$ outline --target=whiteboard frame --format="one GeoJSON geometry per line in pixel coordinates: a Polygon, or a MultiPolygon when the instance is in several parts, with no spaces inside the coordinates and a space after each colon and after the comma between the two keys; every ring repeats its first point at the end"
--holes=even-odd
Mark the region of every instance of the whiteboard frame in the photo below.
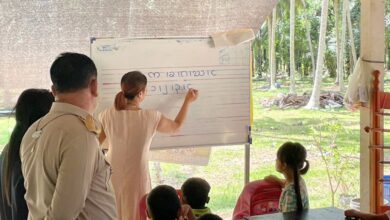
{"type": "MultiPolygon", "coordinates": [[[[93,43],[97,40],[109,40],[111,39],[125,42],[135,40],[162,40],[189,39],[210,40],[214,44],[213,40],[211,36],[165,36],[161,37],[134,37],[130,38],[122,37],[90,37],[90,54],[92,58],[92,49],[93,43]]],[[[250,77],[247,79],[249,80],[248,85],[250,85],[248,89],[249,91],[249,107],[248,111],[249,115],[249,123],[247,126],[247,137],[246,141],[234,142],[227,144],[222,144],[218,143],[214,144],[196,145],[182,145],[180,148],[188,148],[207,147],[230,146],[246,144],[251,144],[251,115],[250,117],[252,111],[251,106],[251,98],[252,94],[251,87],[251,73],[252,63],[250,60],[249,64],[250,72],[249,71],[250,77]]],[[[156,151],[161,150],[176,149],[180,147],[174,146],[164,146],[166,147],[151,148],[151,150],[156,151]]],[[[251,59],[252,46],[251,41],[247,42],[243,42],[249,44],[249,59],[251,59]]]]}
{"type": "MultiPolygon", "coordinates": [[[[244,145],[244,183],[247,184],[250,180],[250,150],[252,143],[251,128],[252,130],[252,115],[253,111],[252,102],[253,97],[252,96],[252,69],[253,65],[252,60],[252,41],[248,41],[249,45],[250,48],[248,52],[250,54],[249,58],[250,60],[249,64],[250,72],[249,83],[250,87],[248,89],[250,94],[249,99],[250,104],[249,111],[250,118],[249,123],[247,126],[247,130],[248,134],[246,142],[241,142],[225,144],[217,144],[195,145],[186,145],[179,147],[168,147],[150,148],[150,151],[154,151],[174,149],[183,148],[191,148],[210,147],[231,146],[240,145],[244,145]]],[[[92,53],[92,46],[93,42],[99,39],[107,39],[130,40],[134,40],[165,39],[212,39],[212,36],[165,36],[161,37],[136,37],[128,38],[122,37],[118,38],[114,37],[90,37],[90,56],[92,53]]]]}

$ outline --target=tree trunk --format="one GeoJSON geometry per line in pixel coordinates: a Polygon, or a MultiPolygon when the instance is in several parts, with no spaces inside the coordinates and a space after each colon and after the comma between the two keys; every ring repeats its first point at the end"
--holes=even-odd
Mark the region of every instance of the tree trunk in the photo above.
{"type": "MultiPolygon", "coordinates": [[[[311,34],[311,26],[309,21],[305,13],[303,13],[304,15],[305,20],[306,36],[309,46],[309,48],[311,56],[312,72],[311,76],[313,77],[313,81],[314,81],[315,67],[315,57],[314,50],[312,45],[311,34]]],[[[303,6],[303,8],[306,8],[306,5],[305,0],[301,0],[301,2],[303,6]]]]}
{"type": "Polygon", "coordinates": [[[339,62],[337,66],[338,67],[339,85],[339,91],[343,91],[344,89],[344,76],[345,52],[346,31],[347,27],[346,22],[346,14],[348,5],[347,4],[347,0],[343,0],[342,19],[341,38],[340,45],[339,58],[339,62]]]}
{"type": "Polygon", "coordinates": [[[272,21],[271,42],[272,40],[271,49],[271,72],[270,85],[270,89],[275,89],[276,75],[276,58],[275,47],[276,41],[275,42],[276,27],[276,6],[273,10],[272,15],[272,21]]]}
{"type": "Polygon", "coordinates": [[[295,35],[295,0],[290,0],[290,52],[289,50],[290,54],[290,82],[289,93],[291,94],[295,94],[295,51],[294,47],[295,35]]]}
{"type": "Polygon", "coordinates": [[[336,39],[336,60],[337,68],[336,73],[335,84],[339,84],[339,68],[340,52],[340,44],[339,21],[339,0],[334,0],[334,5],[335,21],[336,39]]]}
{"type": "Polygon", "coordinates": [[[267,20],[268,38],[268,49],[267,53],[268,59],[268,70],[270,82],[270,86],[272,83],[272,67],[271,62],[272,58],[271,56],[272,38],[272,21],[272,17],[270,16],[268,16],[267,20]]]}
{"type": "Polygon", "coordinates": [[[353,32],[351,19],[350,12],[349,4],[349,0],[347,0],[347,18],[349,34],[351,50],[353,63],[352,62],[351,67],[353,70],[355,63],[356,65],[357,58],[355,45],[354,41],[354,37],[353,32]]]}
{"type": "Polygon", "coordinates": [[[326,45],[325,44],[325,38],[327,26],[328,8],[328,0],[323,0],[322,4],[321,19],[320,27],[319,44],[317,59],[316,71],[315,72],[315,77],[312,94],[308,103],[305,107],[307,109],[318,109],[320,106],[320,100],[319,102],[322,77],[323,66],[324,58],[324,54],[326,45]]]}
{"type": "MultiPolygon", "coordinates": [[[[252,60],[252,78],[254,78],[256,76],[260,78],[261,78],[262,73],[261,72],[257,74],[256,75],[257,71],[255,70],[261,66],[261,57],[260,55],[262,50],[261,45],[261,43],[258,43],[259,46],[258,46],[257,50],[254,49],[254,45],[252,44],[251,48],[252,60]]],[[[261,27],[258,32],[256,34],[256,39],[260,39],[261,37],[261,27]]]]}
{"type": "Polygon", "coordinates": [[[307,20],[306,23],[306,35],[309,45],[309,46],[311,57],[312,70],[312,74],[311,74],[314,80],[315,66],[315,57],[313,48],[311,39],[310,28],[310,24],[307,20]]]}

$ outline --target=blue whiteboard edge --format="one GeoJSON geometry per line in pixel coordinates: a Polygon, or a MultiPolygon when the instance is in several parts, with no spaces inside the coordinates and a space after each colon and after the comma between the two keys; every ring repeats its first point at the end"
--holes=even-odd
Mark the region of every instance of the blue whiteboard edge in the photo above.
{"type": "Polygon", "coordinates": [[[251,144],[252,144],[251,128],[250,124],[249,126],[248,124],[248,143],[251,144]]]}
{"type": "Polygon", "coordinates": [[[90,40],[91,45],[94,41],[96,41],[97,38],[95,37],[91,37],[90,40]]]}

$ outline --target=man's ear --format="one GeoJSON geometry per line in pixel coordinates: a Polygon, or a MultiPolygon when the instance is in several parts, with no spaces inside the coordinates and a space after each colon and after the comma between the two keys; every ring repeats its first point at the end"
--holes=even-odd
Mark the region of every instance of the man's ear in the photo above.
{"type": "Polygon", "coordinates": [[[209,203],[210,197],[207,197],[206,203],[209,203]]]}
{"type": "Polygon", "coordinates": [[[96,97],[98,97],[98,85],[97,80],[98,79],[94,78],[90,81],[90,83],[89,87],[92,95],[96,97]]]}
{"type": "Polygon", "coordinates": [[[52,85],[51,88],[52,93],[54,97],[56,96],[58,92],[57,91],[54,85],[52,85]]]}

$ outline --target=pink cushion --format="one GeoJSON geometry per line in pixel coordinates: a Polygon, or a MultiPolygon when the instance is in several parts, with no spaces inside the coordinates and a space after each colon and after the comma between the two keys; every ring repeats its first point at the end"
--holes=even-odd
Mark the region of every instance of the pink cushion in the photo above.
{"type": "Polygon", "coordinates": [[[280,195],[282,190],[278,184],[272,183],[262,180],[258,180],[249,183],[245,186],[238,199],[233,213],[233,220],[238,220],[248,216],[267,214],[271,213],[278,212],[279,200],[280,195]]]}

